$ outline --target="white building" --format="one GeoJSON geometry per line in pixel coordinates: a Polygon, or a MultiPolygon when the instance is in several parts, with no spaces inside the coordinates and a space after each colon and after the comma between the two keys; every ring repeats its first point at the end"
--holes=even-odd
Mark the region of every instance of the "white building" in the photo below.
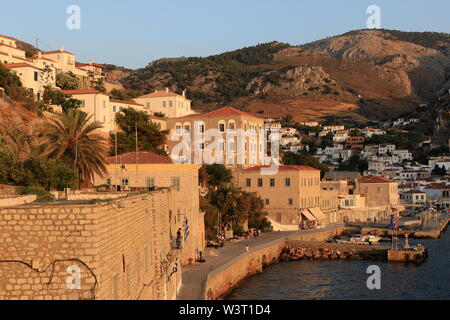
{"type": "Polygon", "coordinates": [[[168,118],[177,118],[187,116],[195,113],[191,108],[191,100],[187,99],[185,90],[181,95],[169,91],[168,87],[165,91],[159,91],[136,98],[134,101],[144,106],[144,107],[150,114],[160,113],[164,114],[168,118]]]}

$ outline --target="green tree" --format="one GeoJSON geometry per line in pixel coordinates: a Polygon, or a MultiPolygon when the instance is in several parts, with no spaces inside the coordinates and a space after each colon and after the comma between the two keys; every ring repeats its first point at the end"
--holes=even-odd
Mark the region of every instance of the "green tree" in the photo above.
{"type": "Polygon", "coordinates": [[[358,171],[362,173],[363,172],[367,170],[368,170],[369,166],[368,161],[364,159],[362,159],[358,156],[356,155],[351,157],[348,161],[341,163],[339,167],[339,171],[358,171]]]}
{"type": "Polygon", "coordinates": [[[81,107],[82,103],[81,101],[76,99],[72,98],[72,96],[64,94],[63,92],[47,87],[44,92],[43,97],[43,101],[46,106],[53,105],[57,105],[61,106],[64,112],[66,112],[70,109],[77,109],[81,107]]]}
{"type": "Polygon", "coordinates": [[[232,178],[233,178],[231,170],[227,169],[224,165],[220,164],[213,164],[211,165],[205,165],[204,168],[205,168],[208,175],[207,179],[210,185],[214,187],[217,187],[227,185],[231,182],[232,178]]]}
{"type": "Polygon", "coordinates": [[[322,175],[329,171],[329,167],[323,164],[316,158],[306,153],[296,153],[288,152],[284,154],[283,160],[283,164],[288,165],[303,165],[312,167],[321,171],[322,175]]]}
{"type": "Polygon", "coordinates": [[[20,79],[15,73],[11,72],[5,67],[0,62],[0,87],[4,88],[5,90],[6,95],[11,95],[11,88],[14,87],[21,87],[22,85],[20,79]]]}
{"type": "MultiPolygon", "coordinates": [[[[151,122],[146,112],[138,111],[132,108],[127,108],[116,114],[116,121],[121,131],[117,133],[117,145],[118,153],[121,154],[131,152],[136,150],[136,126],[137,124],[138,140],[138,149],[141,151],[150,151],[165,155],[166,153],[163,148],[166,142],[167,131],[161,131],[160,126],[151,122]]],[[[115,143],[116,135],[111,133],[111,140],[113,143],[110,152],[111,155],[115,155],[115,143]]]]}
{"type": "Polygon", "coordinates": [[[75,90],[80,88],[81,86],[80,82],[76,76],[72,72],[69,72],[65,73],[58,73],[56,76],[56,85],[62,89],[65,90],[75,90]]]}
{"type": "Polygon", "coordinates": [[[103,126],[97,122],[91,122],[92,117],[83,112],[78,110],[71,109],[46,123],[39,131],[40,143],[43,156],[60,161],[77,171],[79,179],[79,183],[88,183],[93,180],[95,174],[102,176],[106,173],[107,141],[98,131],[103,126]]]}

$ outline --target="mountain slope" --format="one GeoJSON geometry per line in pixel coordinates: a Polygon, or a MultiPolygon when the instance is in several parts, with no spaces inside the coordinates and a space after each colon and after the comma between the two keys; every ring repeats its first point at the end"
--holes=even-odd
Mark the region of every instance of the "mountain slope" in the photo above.
{"type": "Polygon", "coordinates": [[[296,47],[285,43],[273,42],[204,58],[182,58],[158,60],[141,69],[128,72],[119,80],[125,88],[147,93],[167,87],[177,92],[187,89],[195,109],[202,111],[215,109],[225,105],[231,105],[266,116],[275,117],[291,114],[298,120],[307,120],[321,118],[337,118],[355,120],[361,122],[391,118],[414,109],[422,102],[429,102],[450,85],[450,35],[436,33],[410,33],[386,30],[359,30],[296,47]]]}

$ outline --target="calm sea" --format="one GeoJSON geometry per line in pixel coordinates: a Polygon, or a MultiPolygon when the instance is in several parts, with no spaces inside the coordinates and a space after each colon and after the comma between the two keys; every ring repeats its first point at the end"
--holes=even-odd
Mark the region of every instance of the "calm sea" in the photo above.
{"type": "Polygon", "coordinates": [[[227,299],[232,300],[307,300],[324,299],[328,300],[339,299],[351,300],[356,299],[373,300],[408,299],[450,299],[450,228],[440,240],[412,240],[411,243],[421,243],[429,249],[429,256],[426,262],[422,265],[368,261],[329,260],[325,261],[303,261],[277,264],[270,267],[262,274],[248,279],[241,287],[236,289],[227,299]],[[366,272],[368,267],[375,264],[381,268],[381,290],[368,290],[366,283],[369,276],[366,272]]]}

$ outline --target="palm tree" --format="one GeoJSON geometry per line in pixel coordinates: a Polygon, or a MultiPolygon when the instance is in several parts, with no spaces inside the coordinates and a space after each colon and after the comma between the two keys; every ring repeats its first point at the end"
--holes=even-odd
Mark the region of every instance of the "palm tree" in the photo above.
{"type": "Polygon", "coordinates": [[[102,176],[106,173],[107,139],[95,131],[103,127],[99,122],[90,122],[92,117],[81,111],[74,109],[70,109],[45,124],[39,131],[39,136],[41,139],[41,150],[43,156],[61,161],[78,172],[80,185],[92,181],[95,174],[102,176]]]}

